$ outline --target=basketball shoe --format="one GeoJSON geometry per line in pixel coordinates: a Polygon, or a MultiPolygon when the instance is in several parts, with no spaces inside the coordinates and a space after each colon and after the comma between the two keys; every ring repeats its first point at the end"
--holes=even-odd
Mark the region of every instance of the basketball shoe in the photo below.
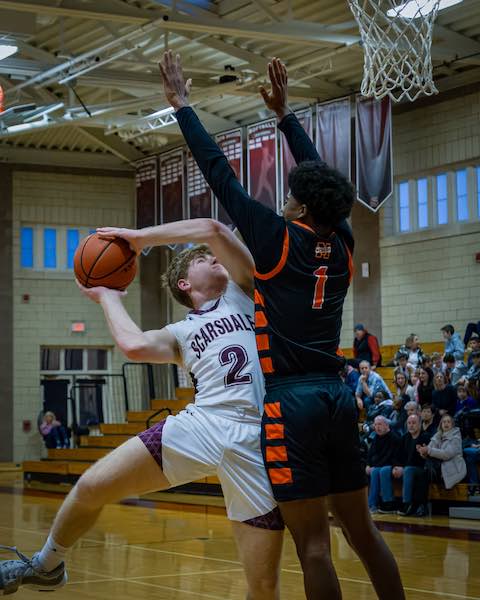
{"type": "Polygon", "coordinates": [[[1,550],[9,550],[17,554],[18,559],[0,561],[0,595],[7,595],[15,593],[20,586],[39,591],[52,591],[65,585],[67,581],[67,575],[63,561],[58,567],[50,571],[44,572],[36,559],[37,553],[30,559],[21,553],[14,547],[0,546],[1,550]]]}

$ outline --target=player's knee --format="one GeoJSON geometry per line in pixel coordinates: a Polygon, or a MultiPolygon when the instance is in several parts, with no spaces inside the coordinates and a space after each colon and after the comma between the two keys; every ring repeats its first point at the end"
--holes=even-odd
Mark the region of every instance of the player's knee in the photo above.
{"type": "Polygon", "coordinates": [[[331,562],[331,558],[330,545],[328,540],[322,541],[317,539],[316,541],[301,545],[297,545],[297,552],[302,565],[304,569],[312,568],[322,568],[329,565],[331,562]]]}
{"type": "Polygon", "coordinates": [[[74,487],[75,499],[83,504],[87,504],[93,508],[102,506],[106,503],[104,485],[101,478],[94,467],[92,467],[82,475],[74,487]]]}
{"type": "Polygon", "coordinates": [[[276,600],[279,596],[279,576],[275,573],[270,573],[268,574],[261,574],[252,581],[249,582],[248,600],[276,600]]]}

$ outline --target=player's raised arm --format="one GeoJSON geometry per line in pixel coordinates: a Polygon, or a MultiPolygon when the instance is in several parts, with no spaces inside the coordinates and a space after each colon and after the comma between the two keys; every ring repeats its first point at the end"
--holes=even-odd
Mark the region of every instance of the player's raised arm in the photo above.
{"type": "Polygon", "coordinates": [[[278,127],[285,135],[293,156],[297,164],[304,161],[322,161],[313,143],[288,105],[288,74],[285,65],[277,58],[273,58],[268,65],[268,75],[271,85],[271,89],[269,92],[264,86],[260,87],[260,92],[267,107],[275,113],[279,121],[278,127]]]}
{"type": "Polygon", "coordinates": [[[77,281],[78,286],[83,294],[93,301],[101,305],[112,336],[117,346],[129,360],[140,362],[167,363],[181,363],[176,337],[166,329],[144,332],[140,329],[129,315],[122,302],[122,297],[127,293],[103,287],[86,288],[77,281]]]}

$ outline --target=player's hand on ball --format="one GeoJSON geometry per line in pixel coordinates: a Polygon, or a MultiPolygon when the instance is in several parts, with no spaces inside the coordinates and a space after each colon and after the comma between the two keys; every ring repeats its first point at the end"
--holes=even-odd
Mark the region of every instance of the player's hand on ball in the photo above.
{"type": "Polygon", "coordinates": [[[139,255],[144,247],[142,243],[140,230],[129,229],[125,228],[105,227],[95,229],[101,239],[112,240],[115,238],[121,238],[125,240],[129,243],[131,249],[138,255],[139,255]]]}
{"type": "Polygon", "coordinates": [[[264,86],[260,86],[259,90],[267,107],[276,113],[279,118],[281,118],[290,112],[288,105],[288,76],[286,66],[277,58],[273,58],[271,63],[268,64],[268,74],[271,84],[271,90],[269,93],[264,86]]]}
{"type": "Polygon", "coordinates": [[[179,53],[175,55],[171,50],[165,52],[162,60],[159,64],[160,71],[163,79],[164,91],[166,98],[171,105],[176,111],[185,106],[188,106],[188,98],[193,80],[189,79],[185,82],[179,53]]]}
{"type": "Polygon", "coordinates": [[[101,286],[96,287],[88,288],[84,286],[75,278],[76,283],[82,294],[91,300],[97,303],[101,303],[102,299],[107,295],[112,295],[120,297],[123,297],[128,293],[125,291],[116,290],[101,286]]]}

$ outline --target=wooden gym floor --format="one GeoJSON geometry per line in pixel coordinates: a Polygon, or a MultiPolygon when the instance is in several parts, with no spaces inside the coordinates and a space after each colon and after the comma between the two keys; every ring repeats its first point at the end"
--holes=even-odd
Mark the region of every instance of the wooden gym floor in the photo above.
{"type": "MultiPolygon", "coordinates": [[[[104,600],[189,600],[243,600],[245,596],[244,580],[227,519],[222,515],[208,512],[202,507],[194,507],[189,510],[160,508],[161,504],[141,502],[136,505],[111,505],[106,508],[92,531],[71,552],[68,560],[69,584],[55,594],[55,600],[104,600]]],[[[480,522],[449,519],[445,517],[417,520],[385,515],[376,520],[398,560],[409,600],[459,599],[480,599],[480,522]]],[[[20,473],[0,473],[0,544],[17,546],[23,553],[30,555],[41,547],[62,497],[24,490],[20,473]]],[[[346,543],[338,527],[331,527],[333,553],[345,600],[366,600],[376,598],[363,568],[346,543]]],[[[304,598],[301,572],[291,538],[287,533],[282,563],[282,600],[299,600],[304,598]]],[[[17,598],[38,600],[38,592],[21,589],[17,598]]],[[[10,554],[0,553],[0,558],[11,558],[10,554]]]]}

